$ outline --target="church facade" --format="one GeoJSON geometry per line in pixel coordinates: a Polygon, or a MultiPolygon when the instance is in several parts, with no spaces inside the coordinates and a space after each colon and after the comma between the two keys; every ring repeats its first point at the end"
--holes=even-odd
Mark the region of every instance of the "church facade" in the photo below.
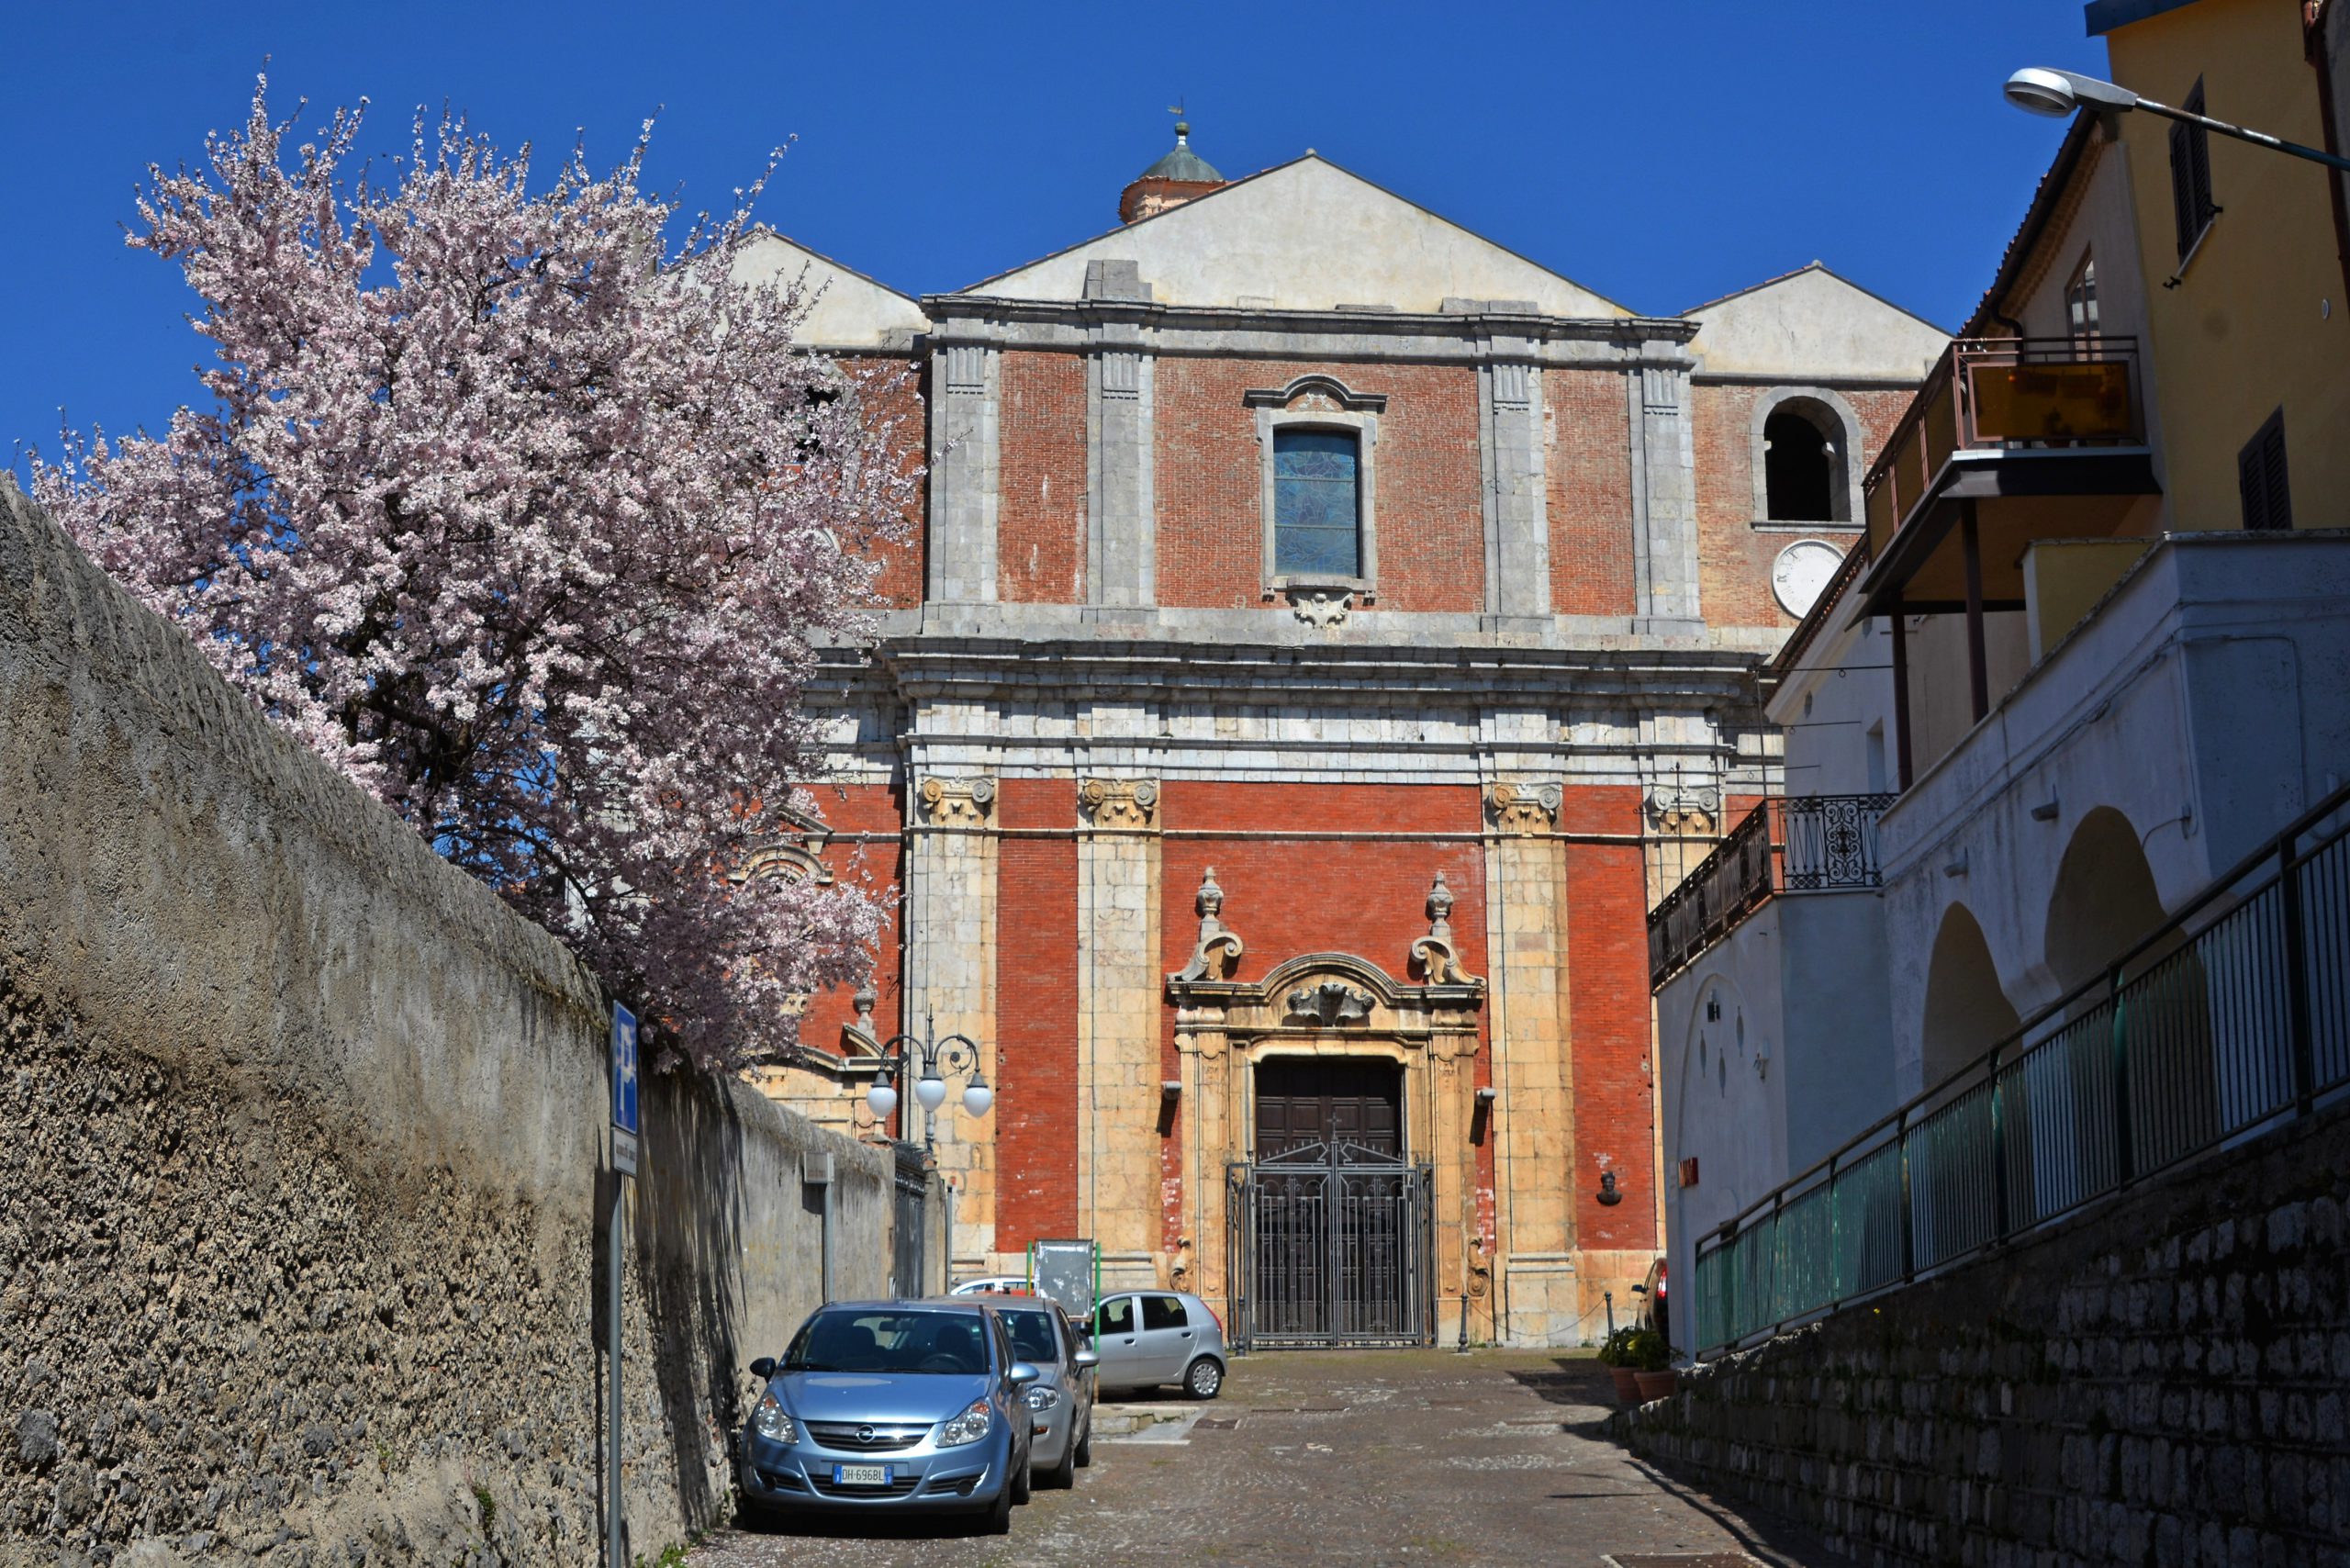
{"type": "Polygon", "coordinates": [[[839,776],[780,865],[789,874],[868,877],[896,910],[869,989],[810,998],[793,1058],[759,1074],[767,1091],[822,1122],[932,1144],[952,1190],[952,1272],[1018,1271],[1030,1241],[1088,1237],[1102,1248],[1104,1283],[1192,1290],[1255,1343],[1475,1338],[1542,1345],[1593,1338],[1660,1254],[1662,1205],[1644,914],[1743,801],[1779,784],[1755,677],[1856,533],[1858,481],[1944,337],[1817,264],[1677,317],[1640,316],[1314,154],[1228,183],[1182,142],[1124,193],[1110,232],[954,293],[903,296],[777,235],[760,235],[737,265],[821,287],[804,335],[847,361],[902,364],[928,447],[925,517],[883,573],[883,637],[871,656],[837,672],[839,776]],[[903,1105],[879,1128],[865,1104],[879,1042],[903,1030],[968,1036],[996,1097],[989,1116],[903,1105]]]}

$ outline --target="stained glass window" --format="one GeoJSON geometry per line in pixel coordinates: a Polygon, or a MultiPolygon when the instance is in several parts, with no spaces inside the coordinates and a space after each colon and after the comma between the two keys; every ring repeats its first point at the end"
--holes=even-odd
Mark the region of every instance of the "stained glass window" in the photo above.
{"type": "Polygon", "coordinates": [[[1350,431],[1303,429],[1274,431],[1275,572],[1278,576],[1353,577],[1360,576],[1359,437],[1350,431]]]}

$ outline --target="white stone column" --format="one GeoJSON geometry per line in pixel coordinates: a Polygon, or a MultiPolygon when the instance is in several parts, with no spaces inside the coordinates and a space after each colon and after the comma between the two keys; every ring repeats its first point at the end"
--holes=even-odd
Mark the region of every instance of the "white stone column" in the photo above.
{"type": "Polygon", "coordinates": [[[1096,607],[1143,608],[1155,604],[1156,535],[1155,518],[1155,356],[1138,351],[1139,329],[1123,326],[1088,361],[1088,599],[1096,607]]]}
{"type": "Polygon", "coordinates": [[[953,343],[940,349],[934,360],[934,403],[929,459],[930,510],[926,589],[930,600],[951,602],[993,601],[997,596],[996,570],[1001,386],[1001,356],[995,349],[981,343],[953,343]]]}
{"type": "Polygon", "coordinates": [[[1159,1121],[1163,976],[1160,969],[1158,787],[1150,779],[1085,778],[1079,784],[1077,1011],[1079,1226],[1102,1248],[1104,1283],[1159,1284],[1163,1192],[1159,1121]]]}
{"type": "MultiPolygon", "coordinates": [[[[993,831],[996,784],[991,777],[923,777],[914,794],[916,818],[906,877],[907,975],[902,1028],[917,1036],[963,1034],[979,1045],[981,1066],[991,1084],[999,1081],[995,1053],[998,841],[993,831]]],[[[927,1120],[941,1171],[955,1183],[951,1268],[987,1268],[995,1250],[995,1118],[972,1119],[960,1109],[961,1081],[949,1079],[946,1102],[927,1120]]],[[[915,1103],[912,1081],[900,1082],[905,1136],[917,1142],[924,1137],[923,1114],[915,1103]]]]}
{"type": "Polygon", "coordinates": [[[1528,630],[1546,630],[1552,611],[1544,443],[1541,439],[1541,375],[1538,367],[1520,362],[1499,361],[1479,367],[1480,388],[1483,395],[1481,425],[1485,492],[1487,613],[1500,618],[1534,618],[1538,623],[1528,630]]]}
{"type": "Polygon", "coordinates": [[[1495,1140],[1495,1204],[1500,1253],[1496,1311],[1500,1332],[1507,1344],[1552,1345],[1575,1341],[1579,1316],[1572,1202],[1574,1121],[1563,846],[1554,835],[1562,791],[1557,781],[1497,783],[1487,789],[1487,904],[1494,1084],[1499,1095],[1490,1134],[1495,1140]]]}
{"type": "Polygon", "coordinates": [[[1641,629],[1663,634],[1702,634],[1690,382],[1686,367],[1670,364],[1645,364],[1628,381],[1633,469],[1639,617],[1649,624],[1641,629]]]}

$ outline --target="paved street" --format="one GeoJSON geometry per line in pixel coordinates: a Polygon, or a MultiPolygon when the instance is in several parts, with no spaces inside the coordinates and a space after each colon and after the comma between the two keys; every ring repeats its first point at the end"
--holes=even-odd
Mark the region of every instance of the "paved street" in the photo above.
{"type": "Polygon", "coordinates": [[[1095,1462],[1072,1493],[1036,1492],[1007,1539],[958,1535],[959,1524],[902,1529],[873,1540],[828,1525],[722,1535],[694,1555],[696,1568],[763,1568],[767,1565],[1092,1564],[1599,1564],[1611,1553],[1631,1566],[1646,1554],[1671,1554],[1682,1568],[1756,1562],[1805,1568],[1836,1562],[1811,1542],[1765,1519],[1760,1522],[1642,1468],[1595,1430],[1609,1404],[1606,1372],[1588,1358],[1531,1352],[1269,1353],[1237,1361],[1222,1399],[1203,1406],[1167,1404],[1200,1419],[1171,1442],[1172,1422],[1140,1439],[1097,1442],[1095,1462]]]}

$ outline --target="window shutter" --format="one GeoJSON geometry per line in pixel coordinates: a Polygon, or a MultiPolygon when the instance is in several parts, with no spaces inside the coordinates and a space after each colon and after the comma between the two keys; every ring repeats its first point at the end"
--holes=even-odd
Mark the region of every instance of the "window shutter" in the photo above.
{"type": "MultiPolygon", "coordinates": [[[[2178,253],[2184,259],[2217,211],[2212,196],[2208,131],[2199,126],[2175,122],[2170,129],[2170,152],[2178,253]]],[[[2190,114],[2205,114],[2204,84],[2199,77],[2182,107],[2190,114]]]]}
{"type": "Polygon", "coordinates": [[[2282,531],[2291,529],[2289,490],[2281,407],[2277,409],[2239,453],[2239,481],[2245,529],[2260,531],[2282,531]]]}

